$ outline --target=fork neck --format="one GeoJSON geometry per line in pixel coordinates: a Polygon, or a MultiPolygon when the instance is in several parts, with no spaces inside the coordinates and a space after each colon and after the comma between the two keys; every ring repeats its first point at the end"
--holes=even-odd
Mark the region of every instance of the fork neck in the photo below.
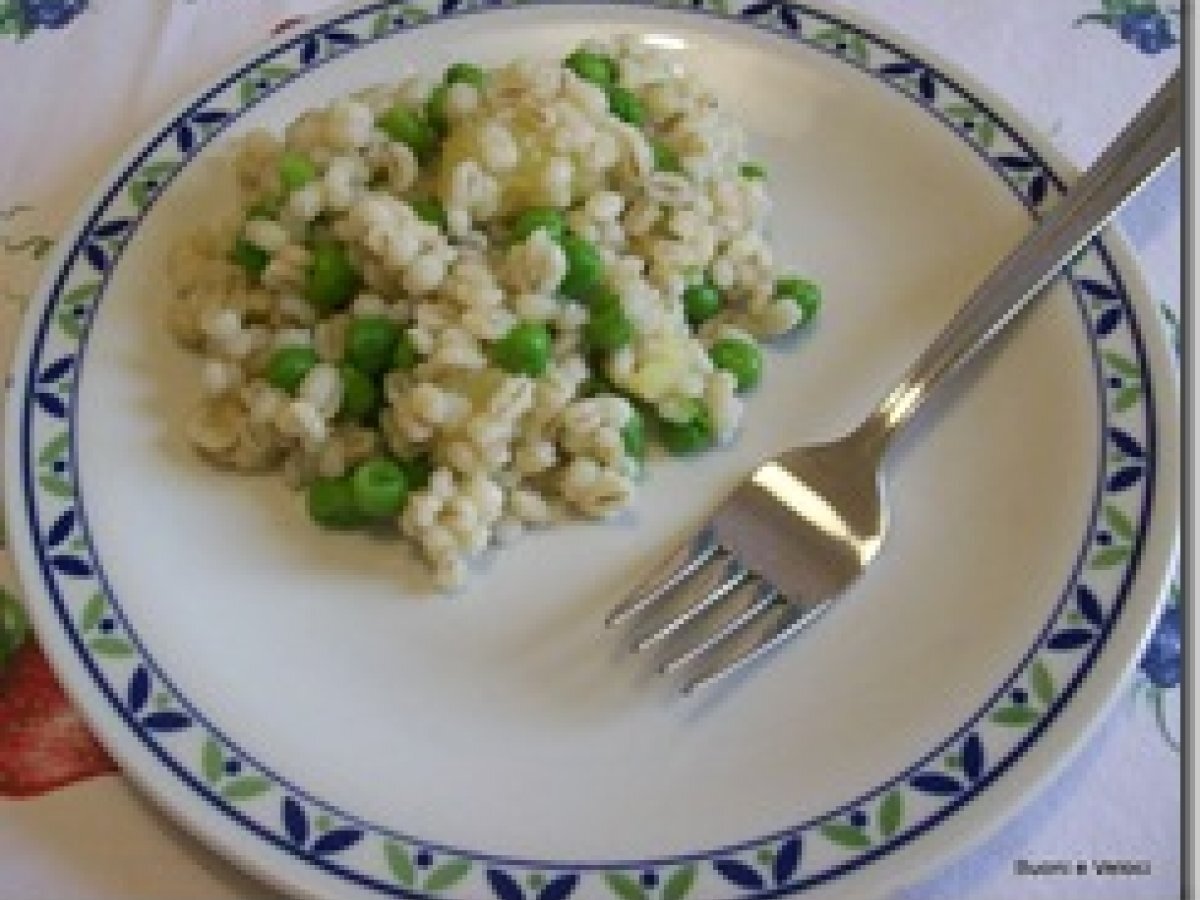
{"type": "Polygon", "coordinates": [[[884,398],[854,432],[855,440],[863,449],[881,460],[886,457],[899,435],[917,415],[943,374],[938,365],[943,360],[934,353],[927,353],[884,398]]]}
{"type": "Polygon", "coordinates": [[[868,458],[877,465],[885,459],[889,451],[908,416],[915,412],[915,408],[902,418],[898,418],[888,411],[893,398],[891,394],[881,404],[846,437],[847,442],[853,444],[861,455],[868,458]]]}
{"type": "Polygon", "coordinates": [[[991,273],[857,431],[857,438],[882,458],[898,433],[910,422],[936,387],[972,357],[1009,323],[1026,303],[1043,289],[1066,263],[1083,247],[1135,191],[1178,151],[1182,129],[1182,83],[1177,72],[1066,195],[991,273]]]}

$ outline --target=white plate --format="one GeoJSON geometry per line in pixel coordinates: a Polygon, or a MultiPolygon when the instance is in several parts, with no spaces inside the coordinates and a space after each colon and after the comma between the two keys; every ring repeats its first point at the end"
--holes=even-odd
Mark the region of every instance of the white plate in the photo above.
{"type": "Polygon", "coordinates": [[[1176,537],[1177,397],[1165,344],[1131,258],[1112,234],[1092,246],[1035,310],[942,403],[893,466],[894,533],[867,578],[806,636],[718,695],[686,703],[623,654],[600,620],[634,572],[700,519],[726,487],[766,451],[839,433],[867,409],[992,265],[1058,195],[1067,167],[998,102],[900,39],[809,6],[762,3],[728,10],[495,3],[426,18],[404,3],[355,7],[278,41],[187,102],[118,164],[63,245],[23,335],[9,411],[7,489],[10,529],[39,636],[65,682],[123,768],[179,819],[229,856],[289,890],[328,897],[723,898],[805,893],[860,897],[910,879],[995,825],[1077,746],[1129,669],[1152,621],[1176,537]],[[320,533],[277,482],[214,472],[198,462],[179,437],[182,412],[196,396],[196,367],[163,330],[163,256],[172,241],[228,203],[218,161],[234,136],[255,125],[279,126],[305,108],[412,67],[436,72],[453,59],[497,61],[520,52],[562,54],[587,34],[631,31],[675,49],[747,124],[779,201],[773,231],[781,260],[824,285],[827,308],[811,334],[773,350],[738,445],[694,461],[656,461],[632,514],[613,524],[568,526],[488,557],[463,595],[433,598],[410,554],[386,542],[320,533]]]}

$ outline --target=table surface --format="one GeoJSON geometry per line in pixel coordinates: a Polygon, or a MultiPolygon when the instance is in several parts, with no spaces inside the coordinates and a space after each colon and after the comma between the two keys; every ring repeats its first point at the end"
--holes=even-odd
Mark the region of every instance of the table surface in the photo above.
{"type": "MultiPolygon", "coordinates": [[[[4,110],[0,154],[0,359],[7,368],[24,305],[35,288],[47,253],[79,204],[125,146],[183,95],[201,85],[274,29],[333,4],[312,0],[0,0],[0,109],[4,110]]],[[[1146,655],[1101,726],[1064,772],[986,842],[895,900],[954,898],[1104,898],[1159,900],[1181,894],[1180,604],[1184,599],[1174,587],[1146,655]],[[1111,859],[1148,863],[1148,874],[1120,877],[1035,877],[1018,873],[1020,861],[1111,859]]],[[[273,896],[176,827],[118,775],[56,691],[35,644],[21,626],[19,584],[6,550],[0,549],[0,752],[8,753],[17,718],[42,703],[40,726],[23,756],[0,760],[0,900],[40,897],[134,900],[247,898],[273,896]]],[[[1002,0],[842,0],[958,65],[1013,105],[1075,164],[1086,166],[1180,62],[1178,4],[1143,0],[1060,0],[1020,4],[1002,0]]],[[[1181,166],[1176,162],[1156,178],[1120,216],[1168,329],[1174,329],[1181,292],[1181,166]]]]}

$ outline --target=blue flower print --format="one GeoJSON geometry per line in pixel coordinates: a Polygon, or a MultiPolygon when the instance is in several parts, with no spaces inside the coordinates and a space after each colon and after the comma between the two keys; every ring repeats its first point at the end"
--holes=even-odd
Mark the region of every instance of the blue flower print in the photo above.
{"type": "Polygon", "coordinates": [[[77,16],[87,6],[87,0],[19,0],[18,4],[24,16],[26,24],[29,28],[43,27],[50,28],[61,28],[77,16]]]}
{"type": "Polygon", "coordinates": [[[1169,48],[1177,42],[1172,32],[1170,21],[1166,15],[1156,10],[1146,9],[1126,13],[1118,19],[1119,32],[1122,39],[1137,46],[1142,52],[1152,55],[1169,48]]]}
{"type": "Polygon", "coordinates": [[[1172,605],[1165,608],[1142,657],[1139,668],[1153,686],[1163,689],[1178,687],[1181,678],[1182,656],[1181,621],[1179,605],[1172,605]]]}
{"type": "Polygon", "coordinates": [[[1169,49],[1180,43],[1172,21],[1178,19],[1179,13],[1177,9],[1161,9],[1155,0],[1103,0],[1102,11],[1084,15],[1077,20],[1076,24],[1097,23],[1114,30],[1122,40],[1148,55],[1153,55],[1169,49]]]}
{"type": "Polygon", "coordinates": [[[61,29],[77,17],[88,5],[88,0],[0,0],[0,37],[13,37],[21,41],[37,29],[61,29]]]}

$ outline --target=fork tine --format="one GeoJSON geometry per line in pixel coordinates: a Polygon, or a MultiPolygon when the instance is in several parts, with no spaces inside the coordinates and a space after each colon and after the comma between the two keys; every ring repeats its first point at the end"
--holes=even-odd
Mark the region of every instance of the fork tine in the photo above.
{"type": "Polygon", "coordinates": [[[735,589],[749,577],[749,572],[723,549],[719,547],[707,563],[675,587],[680,593],[698,583],[700,591],[688,590],[689,597],[680,610],[647,634],[637,639],[633,646],[635,652],[644,651],[660,643],[700,615],[735,589]],[[701,596],[693,599],[698,591],[701,596]]]}
{"type": "Polygon", "coordinates": [[[659,668],[660,674],[670,675],[696,661],[723,641],[747,627],[760,616],[770,609],[779,597],[779,592],[775,588],[764,582],[756,575],[752,574],[739,588],[739,592],[751,592],[751,599],[748,605],[738,611],[700,640],[662,663],[659,668]]]}
{"type": "Polygon", "coordinates": [[[703,565],[715,554],[717,547],[710,533],[706,530],[679,546],[646,576],[643,580],[623,601],[610,611],[605,621],[607,627],[616,626],[628,621],[658,601],[673,588],[703,565]]]}
{"type": "MultiPolygon", "coordinates": [[[[742,669],[799,633],[820,616],[832,604],[832,599],[828,598],[814,605],[796,605],[797,612],[783,614],[779,624],[771,629],[748,648],[740,652],[730,660],[687,681],[682,688],[683,693],[688,694],[704,689],[742,669]]],[[[737,630],[742,630],[747,622],[737,630]]],[[[794,605],[789,602],[786,606],[794,605]]]]}

